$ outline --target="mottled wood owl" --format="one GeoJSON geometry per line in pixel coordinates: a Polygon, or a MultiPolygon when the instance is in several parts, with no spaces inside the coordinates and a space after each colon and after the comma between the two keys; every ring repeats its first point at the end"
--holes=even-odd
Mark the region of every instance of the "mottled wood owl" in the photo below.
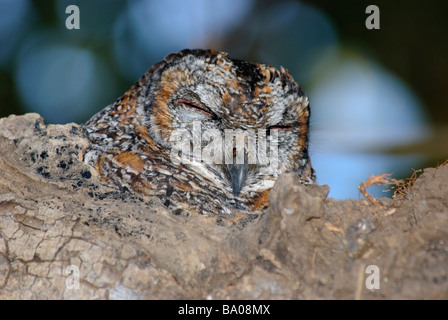
{"type": "Polygon", "coordinates": [[[278,70],[266,64],[257,64],[231,58],[225,53],[209,50],[184,50],[167,56],[164,60],[151,67],[123,96],[91,118],[83,127],[91,145],[85,153],[85,161],[96,169],[103,182],[122,190],[128,190],[158,197],[174,214],[189,215],[194,214],[213,215],[220,219],[242,215],[260,214],[269,203],[269,193],[279,175],[286,172],[294,172],[303,184],[315,184],[315,179],[308,153],[309,117],[309,100],[300,87],[285,69],[278,70]]]}

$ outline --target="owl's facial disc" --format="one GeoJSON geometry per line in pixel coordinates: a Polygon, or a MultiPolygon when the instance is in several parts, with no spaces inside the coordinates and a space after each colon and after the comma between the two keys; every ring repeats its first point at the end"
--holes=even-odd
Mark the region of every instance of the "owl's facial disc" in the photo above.
{"type": "MultiPolygon", "coordinates": [[[[212,111],[201,103],[196,102],[186,99],[180,99],[176,101],[176,105],[183,110],[177,113],[182,114],[182,121],[191,123],[184,128],[189,128],[190,134],[194,134],[191,122],[196,121],[196,125],[201,126],[200,122],[203,120],[219,120],[218,116],[212,111]]],[[[243,163],[239,163],[236,161],[236,154],[232,155],[233,164],[223,164],[218,166],[223,170],[223,175],[227,180],[232,189],[234,196],[238,196],[245,183],[249,168],[247,153],[243,147],[244,156],[243,154],[243,163]]],[[[216,150],[222,146],[222,140],[219,144],[214,141],[208,147],[216,150]]],[[[233,147],[231,152],[236,152],[233,147]]],[[[198,137],[196,137],[192,139],[198,140],[198,137]]],[[[210,163],[213,165],[217,165],[216,163],[210,163]]],[[[202,145],[200,150],[202,151],[202,145]]]]}
{"type": "MultiPolygon", "coordinates": [[[[225,184],[231,188],[234,196],[238,196],[244,188],[273,170],[277,170],[277,166],[271,166],[271,156],[272,140],[275,145],[279,145],[279,138],[296,128],[298,124],[288,119],[277,120],[271,125],[260,125],[255,128],[246,129],[234,125],[230,127],[224,123],[222,114],[218,115],[197,98],[192,98],[193,93],[176,97],[172,104],[176,111],[175,127],[180,130],[175,130],[177,138],[173,136],[175,154],[182,148],[182,157],[199,159],[206,164],[210,172],[219,177],[225,184]],[[213,154],[218,152],[219,156],[208,161],[203,160],[208,156],[206,150],[213,150],[213,154]],[[266,151],[259,150],[261,140],[265,141],[266,151]],[[261,163],[260,156],[266,159],[268,163],[261,163]],[[188,141],[185,145],[185,136],[188,141]],[[274,130],[276,134],[271,134],[274,130]],[[179,147],[176,142],[180,142],[179,147]]],[[[185,163],[189,163],[188,159],[185,163]]]]}

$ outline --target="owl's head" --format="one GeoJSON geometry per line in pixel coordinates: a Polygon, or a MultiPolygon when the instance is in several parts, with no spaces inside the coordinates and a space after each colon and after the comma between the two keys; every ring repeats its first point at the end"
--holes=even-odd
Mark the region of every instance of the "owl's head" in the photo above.
{"type": "Polygon", "coordinates": [[[308,145],[309,99],[285,69],[278,70],[266,64],[257,64],[229,58],[227,54],[210,50],[184,50],[180,52],[169,55],[161,62],[154,65],[140,80],[143,111],[148,116],[146,125],[153,140],[165,149],[171,150],[173,161],[180,161],[194,169],[197,173],[209,179],[218,180],[236,196],[271,188],[276,178],[283,172],[295,172],[300,176],[305,169],[311,170],[307,149],[308,145]]]}

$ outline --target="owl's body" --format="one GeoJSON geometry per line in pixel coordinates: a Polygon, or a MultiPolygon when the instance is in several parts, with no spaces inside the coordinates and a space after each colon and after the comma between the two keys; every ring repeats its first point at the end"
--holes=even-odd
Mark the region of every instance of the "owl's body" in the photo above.
{"type": "Polygon", "coordinates": [[[184,50],[178,53],[167,56],[163,61],[156,64],[120,98],[97,114],[83,126],[91,143],[85,155],[85,161],[96,168],[103,182],[124,190],[132,190],[157,197],[176,214],[193,214],[216,215],[260,213],[269,203],[269,192],[278,176],[284,172],[295,172],[303,183],[314,184],[314,175],[308,155],[309,102],[301,89],[284,69],[279,71],[267,65],[229,59],[226,54],[208,50],[184,50]],[[233,145],[233,138],[227,141],[224,136],[229,133],[250,133],[242,136],[247,145],[233,145]],[[259,150],[265,140],[267,158],[259,150]],[[274,156],[277,147],[278,160],[274,156]]]}

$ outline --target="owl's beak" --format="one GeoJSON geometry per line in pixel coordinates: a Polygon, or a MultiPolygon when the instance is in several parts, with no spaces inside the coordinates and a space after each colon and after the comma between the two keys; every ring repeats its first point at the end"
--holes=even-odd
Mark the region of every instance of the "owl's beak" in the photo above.
{"type": "Polygon", "coordinates": [[[233,191],[233,195],[236,196],[239,194],[243,186],[247,176],[248,169],[248,165],[249,164],[246,163],[242,164],[227,164],[227,169],[230,179],[231,184],[233,191]]]}

